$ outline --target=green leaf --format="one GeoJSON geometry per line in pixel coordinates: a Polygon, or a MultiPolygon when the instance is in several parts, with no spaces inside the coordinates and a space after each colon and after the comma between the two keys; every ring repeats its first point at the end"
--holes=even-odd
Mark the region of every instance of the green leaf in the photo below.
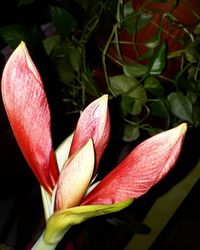
{"type": "Polygon", "coordinates": [[[161,74],[164,69],[166,65],[166,61],[167,57],[166,58],[167,52],[167,48],[165,43],[162,43],[158,48],[155,53],[150,63],[149,68],[149,74],[152,75],[157,75],[161,74]]]}
{"type": "Polygon", "coordinates": [[[193,31],[195,35],[200,35],[200,23],[197,23],[197,24],[193,31]]]}
{"type": "Polygon", "coordinates": [[[57,60],[54,61],[56,61],[60,59],[60,58],[69,57],[70,50],[73,45],[72,45],[71,41],[67,40],[63,41],[59,44],[59,46],[55,48],[54,55],[54,57],[57,57],[57,60]]]}
{"type": "MultiPolygon", "coordinates": [[[[123,116],[127,116],[128,114],[132,114],[132,109],[134,112],[134,106],[136,102],[135,103],[135,99],[126,95],[124,96],[122,96],[121,101],[121,108],[123,115],[123,116]]],[[[139,112],[140,114],[141,110],[141,104],[139,107],[139,111],[137,113],[139,112]]]]}
{"type": "MultiPolygon", "coordinates": [[[[80,48],[75,46],[73,43],[66,41],[64,42],[63,42],[57,46],[53,52],[54,61],[56,61],[59,69],[59,74],[62,75],[62,79],[72,79],[71,76],[74,75],[75,72],[79,72],[81,70],[82,62],[82,57],[81,50],[80,48]],[[67,67],[63,73],[62,71],[62,66],[67,67]],[[67,74],[69,74],[69,77],[67,77],[67,74]],[[60,68],[61,66],[61,70],[60,68]]],[[[68,80],[65,81],[68,82],[68,80]]]]}
{"type": "Polygon", "coordinates": [[[58,45],[59,44],[60,44],[61,39],[60,35],[54,35],[56,36],[47,37],[47,38],[43,40],[43,45],[48,56],[52,53],[52,52],[58,45]]]}
{"type": "Polygon", "coordinates": [[[165,118],[169,120],[170,120],[170,106],[168,100],[167,100],[163,98],[164,99],[158,99],[150,104],[151,115],[156,116],[160,118],[165,118]]]}
{"type": "Polygon", "coordinates": [[[189,99],[192,104],[193,104],[197,101],[198,97],[196,92],[190,91],[188,90],[186,95],[188,99],[189,99]]]}
{"type": "Polygon", "coordinates": [[[75,30],[77,26],[77,23],[74,17],[68,12],[64,9],[58,7],[52,6],[50,6],[50,11],[52,18],[53,22],[58,33],[65,38],[69,36],[69,34],[75,30]]]}
{"type": "Polygon", "coordinates": [[[133,10],[132,1],[128,0],[130,1],[125,2],[123,6],[124,7],[123,12],[124,10],[124,17],[126,17],[132,14],[133,12],[133,10]]]}
{"type": "Polygon", "coordinates": [[[137,31],[136,25],[136,21],[137,21],[135,17],[131,17],[133,18],[128,18],[128,19],[126,22],[125,20],[123,24],[125,28],[130,35],[134,35],[137,31]]]}
{"type": "Polygon", "coordinates": [[[189,99],[180,92],[172,92],[168,97],[168,98],[170,105],[172,113],[173,114],[183,120],[188,122],[193,123],[192,118],[192,104],[189,99]]]}
{"type": "Polygon", "coordinates": [[[5,26],[0,28],[0,36],[11,48],[15,48],[19,45],[21,41],[24,41],[28,45],[31,39],[31,34],[24,26],[20,25],[8,25],[10,26],[5,26]]]}
{"type": "Polygon", "coordinates": [[[200,59],[199,51],[200,39],[197,38],[194,42],[191,43],[185,48],[184,53],[185,51],[185,56],[188,61],[192,63],[198,62],[200,59]]]}
{"type": "Polygon", "coordinates": [[[125,75],[131,77],[135,78],[143,76],[147,73],[148,69],[148,66],[141,64],[137,63],[133,63],[131,64],[124,64],[123,67],[123,71],[125,75]]]}
{"type": "Polygon", "coordinates": [[[152,15],[148,13],[144,12],[139,15],[137,14],[139,13],[135,13],[132,7],[132,1],[130,1],[124,4],[124,17],[123,24],[124,26],[127,30],[129,34],[133,35],[135,34],[147,25],[149,21],[152,17],[152,15]]]}
{"type": "Polygon", "coordinates": [[[110,77],[110,81],[111,87],[113,91],[116,95],[123,95],[122,97],[121,106],[123,111],[127,110],[131,111],[131,115],[136,115],[140,113],[142,109],[142,107],[146,102],[147,98],[146,93],[144,88],[138,81],[138,80],[129,77],[125,75],[120,75],[116,76],[110,77]]]}
{"type": "Polygon", "coordinates": [[[63,60],[57,63],[56,65],[56,69],[62,82],[67,83],[71,82],[74,78],[74,70],[73,70],[71,65],[66,61],[68,60],[63,59],[63,60]]]}
{"type": "Polygon", "coordinates": [[[188,80],[193,79],[191,78],[195,78],[197,71],[197,70],[196,66],[191,65],[188,69],[188,80]]]}
{"type": "Polygon", "coordinates": [[[111,87],[113,91],[116,95],[121,95],[125,93],[129,90],[131,89],[133,92],[136,89],[139,84],[138,80],[136,79],[131,78],[125,75],[119,75],[108,78],[110,79],[110,81],[111,87]]]}
{"type": "Polygon", "coordinates": [[[139,17],[139,19],[137,23],[137,32],[143,29],[149,22],[152,17],[152,14],[145,12],[143,12],[139,17]]]}
{"type": "Polygon", "coordinates": [[[82,59],[81,50],[80,52],[79,48],[75,47],[72,47],[69,54],[69,58],[70,64],[71,64],[73,69],[77,72],[79,72],[81,68],[82,59]]]}
{"type": "Polygon", "coordinates": [[[127,200],[129,201],[125,201],[110,205],[90,205],[75,207],[64,210],[59,211],[55,213],[51,216],[47,222],[46,228],[43,235],[45,243],[49,245],[54,245],[58,243],[62,238],[67,230],[72,226],[83,222],[88,219],[98,216],[104,215],[115,212],[119,211],[130,205],[133,201],[134,200],[127,200]]]}
{"type": "Polygon", "coordinates": [[[157,47],[160,43],[160,29],[158,29],[153,35],[145,44],[146,47],[149,48],[153,48],[153,49],[157,47]]]}
{"type": "Polygon", "coordinates": [[[123,141],[130,142],[139,138],[140,134],[140,131],[138,126],[136,126],[126,123],[124,127],[123,141]]]}
{"type": "Polygon", "coordinates": [[[138,57],[139,62],[140,61],[152,58],[154,54],[154,49],[153,48],[149,48],[145,53],[139,56],[138,57]]]}
{"type": "Polygon", "coordinates": [[[116,95],[129,94],[131,91],[131,93],[136,90],[139,85],[140,87],[139,81],[137,79],[131,78],[125,75],[118,75],[109,78],[110,80],[111,87],[113,91],[116,95]]]}
{"type": "Polygon", "coordinates": [[[165,95],[165,90],[163,86],[162,86],[160,82],[157,78],[153,76],[149,76],[149,77],[145,79],[144,84],[144,88],[150,93],[154,96],[157,97],[161,97],[165,95]]]}

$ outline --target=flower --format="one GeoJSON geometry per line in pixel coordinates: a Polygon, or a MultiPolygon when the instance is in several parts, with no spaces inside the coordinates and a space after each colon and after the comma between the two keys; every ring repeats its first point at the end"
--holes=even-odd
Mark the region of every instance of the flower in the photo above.
{"type": "MultiPolygon", "coordinates": [[[[15,50],[10,57],[5,66],[2,77],[2,92],[3,100],[7,115],[14,134],[20,148],[24,156],[39,182],[50,195],[57,182],[59,174],[57,163],[56,163],[54,151],[52,146],[50,112],[41,77],[31,58],[24,42],[22,42],[15,50]]],[[[69,155],[73,155],[78,150],[85,145],[91,137],[95,146],[96,169],[109,139],[110,127],[109,113],[107,111],[107,95],[105,95],[96,100],[83,111],[76,128],[70,149],[69,155]]],[[[65,157],[67,159],[67,152],[65,157]]]]}
{"type": "Polygon", "coordinates": [[[92,143],[91,140],[76,154],[69,158],[60,174],[58,182],[57,196],[55,200],[56,204],[56,210],[64,209],[80,205],[92,205],[113,204],[133,198],[138,198],[144,194],[167,174],[175,164],[180,152],[187,126],[185,123],[184,123],[176,127],[158,134],[146,140],[140,144],[115,168],[93,188],[91,192],[84,196],[85,193],[91,177],[94,163],[94,159],[92,143]],[[84,189],[77,187],[79,182],[79,178],[86,181],[87,183],[84,189]],[[75,200],[78,194],[82,196],[75,200]],[[84,190],[85,192],[81,193],[84,190]]]}
{"type": "MultiPolygon", "coordinates": [[[[56,204],[62,204],[61,200],[72,205],[64,205],[64,208],[76,206],[81,202],[82,205],[89,204],[111,204],[132,198],[137,198],[144,194],[154,185],[163,178],[174,165],[179,155],[186,130],[186,124],[184,123],[172,129],[156,135],[148,139],[139,145],[107,176],[87,195],[83,198],[93,176],[95,161],[97,166],[108,142],[110,131],[110,124],[108,108],[107,104],[108,96],[104,95],[91,103],[82,113],[79,119],[67,153],[67,149],[65,145],[66,154],[68,159],[61,168],[60,178],[52,147],[52,142],[50,130],[50,113],[41,77],[31,58],[24,42],[20,43],[7,62],[4,69],[2,79],[2,90],[3,100],[8,117],[15,136],[23,154],[41,184],[48,192],[53,190],[57,182],[56,204]],[[71,187],[82,185],[82,188],[76,188],[75,196],[71,187]],[[70,202],[74,198],[77,202],[70,202]]],[[[56,205],[57,209],[62,205],[56,205]]]]}
{"type": "Polygon", "coordinates": [[[54,154],[52,143],[50,128],[50,113],[43,85],[42,80],[29,54],[24,42],[21,43],[10,57],[5,66],[2,77],[2,92],[4,105],[14,134],[24,156],[37,178],[40,184],[46,191],[42,189],[44,206],[47,210],[47,227],[43,236],[40,240],[38,244],[48,245],[57,244],[69,227],[74,224],[80,223],[86,219],[103,214],[118,211],[129,205],[131,200],[139,197],[145,193],[166,175],[175,164],[180,152],[187,127],[185,123],[164,132],[158,134],[146,140],[140,144],[113,170],[95,186],[92,190],[88,192],[91,185],[102,155],[108,143],[110,131],[110,124],[108,106],[108,95],[104,95],[91,103],[85,109],[80,116],[74,133],[64,141],[54,154]]]}

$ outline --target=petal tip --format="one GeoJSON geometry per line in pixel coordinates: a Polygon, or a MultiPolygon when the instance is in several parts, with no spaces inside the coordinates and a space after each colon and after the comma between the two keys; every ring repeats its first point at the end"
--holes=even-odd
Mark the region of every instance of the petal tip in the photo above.
{"type": "Polygon", "coordinates": [[[20,43],[20,46],[25,47],[26,47],[26,43],[22,40],[20,43]]]}
{"type": "Polygon", "coordinates": [[[107,104],[108,98],[108,94],[105,94],[103,95],[99,98],[100,103],[101,102],[106,102],[107,104]]]}
{"type": "Polygon", "coordinates": [[[181,134],[185,134],[187,130],[187,123],[183,123],[181,124],[177,127],[180,131],[181,134]]]}
{"type": "Polygon", "coordinates": [[[27,51],[27,47],[25,42],[23,41],[21,41],[17,47],[16,49],[17,51],[20,50],[21,51],[22,50],[26,52],[27,51]]]}

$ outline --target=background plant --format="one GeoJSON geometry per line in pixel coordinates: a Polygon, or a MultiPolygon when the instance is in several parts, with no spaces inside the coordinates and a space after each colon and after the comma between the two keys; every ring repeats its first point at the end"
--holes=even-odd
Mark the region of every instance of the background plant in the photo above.
{"type": "Polygon", "coordinates": [[[14,23],[0,27],[0,34],[4,45],[14,48],[23,39],[29,47],[41,66],[44,75],[51,80],[47,87],[53,92],[57,90],[62,104],[64,116],[76,117],[89,101],[99,96],[103,93],[109,93],[112,99],[118,98],[120,105],[120,117],[123,121],[123,140],[130,141],[137,139],[140,135],[141,131],[145,129],[151,134],[174,126],[185,120],[193,127],[197,127],[199,123],[199,32],[199,19],[200,9],[198,1],[167,1],[163,0],[157,1],[119,1],[115,0],[109,1],[85,1],[81,0],[75,1],[47,1],[42,4],[38,1],[19,0],[16,7],[18,13],[28,13],[35,9],[39,10],[41,17],[26,23],[21,19],[17,20],[17,16],[13,19],[14,23]]]}
{"type": "Polygon", "coordinates": [[[129,141],[137,139],[140,135],[141,130],[146,130],[150,133],[154,133],[161,129],[166,129],[183,121],[187,121],[193,129],[199,125],[199,53],[198,45],[199,43],[199,15],[200,7],[198,1],[125,1],[117,11],[116,16],[116,22],[111,32],[103,51],[103,67],[109,89],[113,96],[120,96],[120,103],[122,116],[125,122],[125,127],[123,139],[129,141]],[[117,73],[110,73],[108,69],[108,60],[112,62],[118,69],[117,73]]]}

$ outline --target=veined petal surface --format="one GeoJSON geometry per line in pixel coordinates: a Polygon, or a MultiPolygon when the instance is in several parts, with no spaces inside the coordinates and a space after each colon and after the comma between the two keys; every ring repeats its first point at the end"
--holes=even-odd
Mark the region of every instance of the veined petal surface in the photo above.
{"type": "Polygon", "coordinates": [[[55,185],[58,177],[58,171],[53,151],[50,127],[50,113],[41,77],[31,58],[24,42],[21,42],[19,46],[17,47],[8,60],[3,71],[2,80],[2,92],[3,100],[9,121],[19,146],[24,156],[41,185],[50,193],[55,185]]]}
{"type": "Polygon", "coordinates": [[[69,155],[71,156],[72,155],[86,143],[89,139],[90,138],[92,138],[94,145],[95,151],[95,155],[96,169],[100,161],[102,155],[108,143],[110,132],[110,118],[108,108],[108,95],[103,95],[103,96],[97,99],[88,105],[82,113],[78,121],[72,142],[69,155]]]}
{"type": "Polygon", "coordinates": [[[175,164],[181,150],[182,145],[185,133],[188,126],[184,123],[174,128],[158,134],[146,140],[139,145],[111,172],[82,200],[81,205],[96,204],[111,204],[132,198],[137,198],[145,194],[148,190],[165,176],[175,164]]]}
{"type": "Polygon", "coordinates": [[[63,168],[61,172],[58,180],[55,201],[55,211],[66,209],[72,207],[78,206],[88,187],[92,177],[94,169],[94,149],[92,139],[88,139],[90,140],[79,150],[68,159],[63,168]]]}

